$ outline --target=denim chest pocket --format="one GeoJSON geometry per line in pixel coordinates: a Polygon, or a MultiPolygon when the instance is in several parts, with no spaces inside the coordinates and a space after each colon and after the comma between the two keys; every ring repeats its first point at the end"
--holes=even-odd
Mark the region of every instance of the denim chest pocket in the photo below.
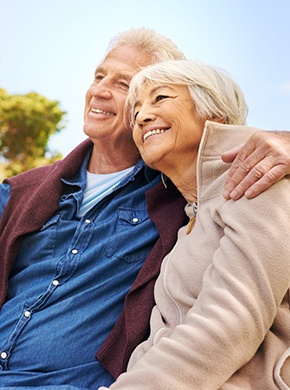
{"type": "Polygon", "coordinates": [[[54,252],[57,238],[57,228],[60,218],[60,214],[55,214],[44,224],[40,230],[33,238],[33,240],[36,240],[35,244],[40,250],[41,248],[42,256],[46,257],[51,256],[55,253],[54,252]]]}
{"type": "Polygon", "coordinates": [[[149,217],[146,209],[119,208],[117,212],[117,221],[113,232],[106,245],[106,255],[109,257],[114,257],[129,263],[137,261],[145,260],[157,238],[158,234],[154,224],[152,222],[149,217]]]}

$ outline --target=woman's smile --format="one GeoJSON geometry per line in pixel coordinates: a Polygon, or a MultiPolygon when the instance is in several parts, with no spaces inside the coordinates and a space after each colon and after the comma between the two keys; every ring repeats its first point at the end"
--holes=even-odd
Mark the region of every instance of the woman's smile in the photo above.
{"type": "Polygon", "coordinates": [[[162,134],[166,131],[170,130],[170,128],[163,129],[157,128],[159,129],[150,130],[146,132],[143,136],[143,142],[145,142],[149,137],[162,134]]]}

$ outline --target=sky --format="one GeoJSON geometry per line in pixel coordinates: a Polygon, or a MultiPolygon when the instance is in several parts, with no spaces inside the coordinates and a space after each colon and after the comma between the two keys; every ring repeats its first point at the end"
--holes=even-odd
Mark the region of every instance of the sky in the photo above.
{"type": "Polygon", "coordinates": [[[65,119],[65,129],[50,139],[49,147],[66,155],[85,138],[83,131],[83,117],[85,94],[93,79],[95,68],[101,60],[111,38],[116,34],[130,28],[143,26],[154,29],[172,39],[190,60],[197,60],[226,69],[242,88],[249,108],[248,125],[267,130],[290,130],[290,0],[136,0],[0,0],[0,88],[4,88],[9,94],[24,94],[33,91],[42,95],[49,99],[58,101],[61,109],[67,112],[65,119]]]}

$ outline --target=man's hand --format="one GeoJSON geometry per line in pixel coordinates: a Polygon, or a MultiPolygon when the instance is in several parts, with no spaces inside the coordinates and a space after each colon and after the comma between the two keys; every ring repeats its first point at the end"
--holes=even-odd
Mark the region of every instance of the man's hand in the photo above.
{"type": "Polygon", "coordinates": [[[233,162],[228,174],[225,185],[224,194],[224,198],[237,200],[244,195],[248,198],[252,198],[264,191],[287,174],[290,174],[290,131],[277,132],[273,131],[258,131],[251,136],[246,143],[223,154],[222,157],[223,161],[227,163],[233,162]]]}

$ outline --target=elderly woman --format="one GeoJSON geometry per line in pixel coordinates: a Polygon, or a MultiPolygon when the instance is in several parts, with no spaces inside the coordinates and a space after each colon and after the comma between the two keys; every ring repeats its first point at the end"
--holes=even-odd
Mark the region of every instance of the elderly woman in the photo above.
{"type": "Polygon", "coordinates": [[[146,68],[133,78],[130,89],[129,103],[132,108],[134,125],[133,136],[143,158],[148,165],[164,173],[165,180],[171,180],[187,200],[188,225],[180,229],[175,247],[163,262],[160,276],[156,282],[155,293],[156,305],[152,312],[150,337],[135,350],[131,358],[127,372],[121,375],[110,389],[135,389],[170,390],[253,389],[257,390],[290,389],[290,323],[289,300],[290,265],[290,179],[282,180],[254,199],[225,200],[222,194],[225,179],[229,165],[222,162],[219,156],[225,151],[245,141],[256,129],[245,126],[247,107],[239,87],[225,71],[196,62],[184,61],[171,61],[146,68]]]}

